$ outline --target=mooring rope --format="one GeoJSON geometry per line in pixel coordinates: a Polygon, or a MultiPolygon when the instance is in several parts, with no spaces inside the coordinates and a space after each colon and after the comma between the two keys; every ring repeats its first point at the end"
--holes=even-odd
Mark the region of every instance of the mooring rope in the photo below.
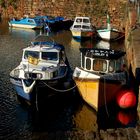
{"type": "Polygon", "coordinates": [[[70,88],[65,90],[64,89],[60,90],[62,89],[57,89],[44,82],[42,83],[44,84],[51,89],[58,92],[66,92],[71,90],[75,88],[76,86],[75,84],[74,86],[70,88]]]}
{"type": "Polygon", "coordinates": [[[36,95],[35,100],[36,98],[35,102],[37,111],[39,111],[38,102],[38,91],[36,87],[36,95]]]}
{"type": "MultiPolygon", "coordinates": [[[[44,84],[51,89],[55,91],[59,92],[63,93],[62,92],[65,93],[63,92],[67,92],[74,89],[77,85],[76,84],[72,87],[68,89],[64,90],[63,88],[63,90],[57,89],[51,86],[44,82],[42,83],[44,84]]],[[[36,110],[39,111],[38,102],[38,92],[36,87],[36,101],[35,102],[36,106],[36,110]]],[[[55,95],[56,94],[52,94],[48,97],[55,95]]]]}
{"type": "Polygon", "coordinates": [[[116,41],[124,37],[124,35],[123,35],[119,37],[114,39],[113,41],[116,41]]]}
{"type": "MultiPolygon", "coordinates": [[[[42,83],[51,89],[58,92],[64,92],[62,93],[70,91],[79,86],[77,85],[79,84],[74,83],[76,84],[72,87],[65,90],[64,89],[60,90],[62,89],[57,89],[44,82],[42,83]]],[[[87,77],[89,73],[87,73],[87,75],[85,77],[81,78],[80,82],[81,82],[87,77]]]]}
{"type": "Polygon", "coordinates": [[[107,104],[106,98],[106,94],[105,90],[106,92],[105,87],[106,87],[105,82],[106,82],[104,76],[103,78],[104,84],[103,82],[104,86],[104,96],[105,106],[106,112],[109,118],[109,114],[107,104]]]}

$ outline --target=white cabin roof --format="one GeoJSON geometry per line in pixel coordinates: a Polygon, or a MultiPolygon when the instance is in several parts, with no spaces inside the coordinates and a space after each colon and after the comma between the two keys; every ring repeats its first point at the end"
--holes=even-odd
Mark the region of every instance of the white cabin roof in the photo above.
{"type": "Polygon", "coordinates": [[[78,16],[80,17],[75,17],[75,19],[91,19],[88,17],[82,17],[78,16]]]}
{"type": "Polygon", "coordinates": [[[39,46],[41,45],[37,45],[35,46],[30,46],[26,48],[22,49],[25,51],[27,50],[28,51],[41,51],[46,52],[44,51],[49,52],[59,52],[60,50],[53,47],[54,46],[51,47],[46,45],[42,46],[44,45],[39,46]]]}

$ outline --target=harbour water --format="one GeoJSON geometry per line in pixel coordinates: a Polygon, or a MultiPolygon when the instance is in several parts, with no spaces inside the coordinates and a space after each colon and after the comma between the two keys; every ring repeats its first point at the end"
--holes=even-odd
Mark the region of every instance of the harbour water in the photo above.
{"type": "MultiPolygon", "coordinates": [[[[0,139],[5,140],[13,140],[17,139],[22,140],[46,140],[44,139],[51,140],[49,139],[71,140],[80,139],[78,140],[90,139],[93,132],[97,132],[102,129],[107,130],[105,129],[118,128],[135,127],[136,125],[137,114],[136,110],[129,110],[125,111],[116,109],[111,107],[106,108],[97,114],[93,109],[83,102],[76,90],[71,91],[65,94],[60,93],[56,96],[52,96],[46,100],[44,104],[37,109],[33,108],[20,104],[16,97],[16,93],[11,84],[9,78],[9,74],[11,70],[17,66],[20,62],[22,53],[22,49],[26,47],[40,32],[39,30],[28,30],[9,28],[7,21],[2,21],[0,24],[0,139]]],[[[80,65],[80,56],[79,47],[93,47],[100,44],[99,42],[90,40],[85,42],[81,43],[73,39],[70,31],[58,31],[60,32],[54,33],[55,37],[55,41],[59,43],[64,45],[69,62],[72,69],[80,65]]],[[[114,48],[123,49],[125,43],[121,42],[115,42],[110,44],[114,48]]]]}

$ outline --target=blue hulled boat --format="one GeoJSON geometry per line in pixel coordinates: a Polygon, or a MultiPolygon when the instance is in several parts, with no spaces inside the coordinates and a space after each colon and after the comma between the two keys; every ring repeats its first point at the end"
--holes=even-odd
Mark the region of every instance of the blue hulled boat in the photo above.
{"type": "Polygon", "coordinates": [[[43,24],[39,19],[26,17],[27,18],[23,18],[18,20],[14,18],[9,21],[8,23],[10,27],[26,28],[31,29],[42,28],[43,26],[43,24]]]}
{"type": "Polygon", "coordinates": [[[73,21],[69,19],[65,19],[64,17],[59,16],[55,17],[51,16],[37,16],[34,18],[41,20],[44,24],[44,28],[45,30],[50,32],[51,31],[67,30],[69,30],[73,23],[73,21]]]}

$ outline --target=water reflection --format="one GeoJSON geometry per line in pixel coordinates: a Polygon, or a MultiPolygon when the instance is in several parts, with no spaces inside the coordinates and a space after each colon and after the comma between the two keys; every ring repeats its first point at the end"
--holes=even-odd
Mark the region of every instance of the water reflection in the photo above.
{"type": "Polygon", "coordinates": [[[106,41],[101,40],[96,44],[96,48],[103,49],[110,49],[110,43],[106,41]]]}
{"type": "Polygon", "coordinates": [[[96,41],[91,39],[82,41],[80,40],[79,40],[72,38],[71,42],[71,46],[73,47],[77,47],[81,48],[79,47],[87,48],[91,48],[95,47],[97,42],[96,41]]]}
{"type": "Polygon", "coordinates": [[[130,109],[132,110],[120,110],[117,114],[117,119],[119,124],[120,122],[121,126],[122,127],[136,127],[137,119],[138,115],[137,117],[137,113],[136,109],[134,110],[130,109]]]}
{"type": "Polygon", "coordinates": [[[98,119],[97,124],[98,122],[99,129],[104,129],[104,130],[108,129],[121,128],[136,127],[137,114],[137,110],[135,109],[126,109],[128,110],[117,108],[119,107],[115,106],[113,104],[110,106],[106,106],[102,108],[100,108],[98,114],[97,113],[98,119]]]}
{"type": "Polygon", "coordinates": [[[25,37],[31,36],[35,37],[38,33],[36,33],[36,31],[32,29],[27,29],[17,28],[11,27],[13,28],[9,27],[9,32],[12,36],[12,34],[16,36],[20,36],[25,37]]]}
{"type": "Polygon", "coordinates": [[[113,109],[108,107],[108,109],[107,111],[105,107],[100,109],[99,108],[99,112],[97,112],[92,108],[88,105],[83,102],[82,104],[81,102],[81,108],[79,108],[76,112],[75,116],[73,118],[77,130],[94,131],[103,130],[121,128],[136,127],[137,113],[136,109],[134,110],[131,109],[127,110],[118,109],[118,108],[114,106],[113,109]]]}
{"type": "Polygon", "coordinates": [[[78,130],[93,131],[95,132],[98,131],[97,116],[97,112],[91,108],[83,102],[77,111],[74,117],[73,116],[73,120],[75,124],[76,129],[78,130]]]}
{"type": "Polygon", "coordinates": [[[78,48],[82,47],[81,46],[81,41],[77,40],[73,38],[71,40],[71,47],[78,48]]]}
{"type": "Polygon", "coordinates": [[[78,48],[82,47],[85,48],[95,48],[106,49],[110,49],[119,50],[120,48],[120,50],[124,49],[124,40],[120,40],[119,42],[110,42],[102,40],[93,40],[91,39],[83,41],[77,40],[73,38],[71,40],[71,47],[78,48]]]}
{"type": "MultiPolygon", "coordinates": [[[[38,110],[35,109],[35,105],[34,108],[34,112],[32,108],[32,115],[31,113],[32,119],[32,124],[34,132],[41,131],[46,131],[50,132],[59,131],[69,131],[75,128],[75,126],[73,122],[73,115],[75,114],[80,102],[80,99],[77,93],[76,95],[72,92],[68,92],[64,94],[58,92],[58,96],[50,96],[50,97],[40,101],[40,103],[38,103],[38,110]]],[[[48,91],[53,93],[53,91],[49,91],[49,88],[48,91]]]]}

